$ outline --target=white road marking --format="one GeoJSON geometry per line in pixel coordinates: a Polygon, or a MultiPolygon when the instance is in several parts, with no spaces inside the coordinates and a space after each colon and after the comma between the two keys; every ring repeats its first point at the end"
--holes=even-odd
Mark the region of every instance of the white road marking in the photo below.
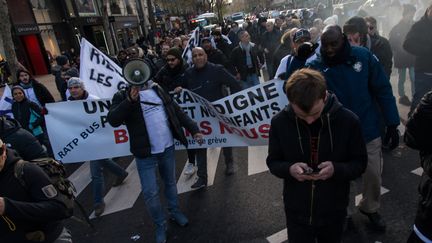
{"type": "Polygon", "coordinates": [[[266,238],[269,243],[281,243],[288,240],[287,230],[286,228],[266,238]]]}
{"type": "Polygon", "coordinates": [[[72,182],[76,189],[75,197],[76,196],[77,196],[89,185],[91,181],[90,166],[90,162],[88,161],[84,163],[69,176],[68,179],[72,182]]]}
{"type": "Polygon", "coordinates": [[[268,152],[268,146],[249,146],[248,149],[248,175],[251,175],[263,172],[268,171],[268,168],[266,164],[266,159],[268,152]]]}
{"type": "MultiPolygon", "coordinates": [[[[132,208],[139,196],[141,192],[141,186],[139,177],[138,172],[136,166],[135,159],[130,164],[126,170],[129,174],[125,180],[123,184],[117,187],[112,187],[104,198],[105,206],[106,204],[105,210],[102,216],[124,210],[130,208],[132,208]]],[[[95,218],[93,211],[89,218],[95,218]]]]}
{"type": "MultiPolygon", "coordinates": [[[[362,198],[362,194],[360,194],[356,196],[355,199],[355,205],[358,206],[362,198]]],[[[385,193],[389,192],[389,190],[383,187],[381,187],[381,195],[385,194],[385,193]]]]}
{"type": "MultiPolygon", "coordinates": [[[[208,185],[206,186],[211,186],[214,184],[215,176],[219,159],[221,150],[221,148],[208,148],[207,151],[207,165],[208,181],[208,185]]],[[[188,176],[184,175],[184,167],[179,178],[177,185],[178,194],[184,193],[190,191],[194,190],[190,188],[193,183],[194,184],[197,178],[197,174],[196,173],[191,176],[188,176]]],[[[186,164],[190,161],[186,161],[185,165],[186,167],[186,164]]]]}

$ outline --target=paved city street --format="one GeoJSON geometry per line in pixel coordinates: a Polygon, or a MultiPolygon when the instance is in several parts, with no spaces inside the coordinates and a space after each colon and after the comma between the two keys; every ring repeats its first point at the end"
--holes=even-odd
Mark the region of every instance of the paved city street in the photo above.
{"type": "MultiPolygon", "coordinates": [[[[239,167],[238,173],[229,177],[224,174],[224,160],[219,149],[210,149],[208,155],[209,187],[198,191],[191,191],[190,186],[195,180],[195,176],[185,177],[182,173],[187,157],[185,151],[176,151],[179,198],[181,207],[189,218],[190,224],[185,228],[169,223],[169,242],[285,242],[287,238],[282,196],[282,182],[268,172],[265,162],[267,147],[234,148],[235,161],[239,167]]],[[[414,219],[417,197],[417,187],[420,177],[418,154],[401,143],[397,149],[384,155],[385,164],[383,173],[382,204],[381,212],[388,224],[387,231],[383,233],[373,232],[368,226],[368,219],[357,212],[353,217],[355,228],[347,232],[344,237],[344,242],[405,242],[414,219]]],[[[128,170],[130,175],[122,186],[115,188],[110,188],[114,178],[110,175],[106,175],[106,209],[103,216],[92,220],[95,230],[73,219],[66,221],[73,233],[75,242],[154,242],[153,226],[145,209],[135,165],[131,157],[118,159],[119,163],[128,170]]],[[[79,193],[78,199],[90,213],[92,208],[92,198],[88,163],[67,165],[79,193]]],[[[43,76],[38,78],[59,98],[54,86],[52,76],[43,76]]],[[[409,107],[399,106],[399,110],[404,120],[409,107]]],[[[395,88],[395,75],[392,79],[395,88]]],[[[77,209],[76,216],[81,217],[77,209]]],[[[356,202],[361,199],[357,195],[356,202]]]]}

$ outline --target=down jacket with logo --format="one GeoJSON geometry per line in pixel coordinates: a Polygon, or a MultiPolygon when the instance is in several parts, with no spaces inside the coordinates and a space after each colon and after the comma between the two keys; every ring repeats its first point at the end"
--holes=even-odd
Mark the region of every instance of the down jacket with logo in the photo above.
{"type": "Polygon", "coordinates": [[[344,48],[349,49],[344,51],[345,55],[342,63],[330,66],[326,64],[320,54],[307,62],[306,66],[321,71],[326,80],[328,89],[336,95],[343,106],[355,113],[360,118],[364,138],[367,143],[381,136],[379,123],[382,116],[386,126],[395,126],[399,125],[400,121],[395,99],[392,92],[392,87],[377,58],[364,47],[350,46],[346,40],[344,48]]]}

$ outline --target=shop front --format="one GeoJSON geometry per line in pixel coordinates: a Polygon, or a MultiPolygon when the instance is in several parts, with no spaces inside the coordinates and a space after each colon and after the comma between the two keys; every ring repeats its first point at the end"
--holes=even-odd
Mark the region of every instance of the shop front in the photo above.
{"type": "Polygon", "coordinates": [[[12,29],[12,36],[18,61],[34,75],[40,75],[49,73],[48,57],[43,44],[40,30],[33,14],[32,8],[30,1],[16,0],[8,0],[7,4],[11,21],[12,29]]]}
{"type": "Polygon", "coordinates": [[[115,35],[116,46],[116,50],[125,49],[135,43],[138,38],[142,35],[142,32],[139,25],[139,20],[137,16],[111,16],[110,19],[112,30],[115,35]]]}

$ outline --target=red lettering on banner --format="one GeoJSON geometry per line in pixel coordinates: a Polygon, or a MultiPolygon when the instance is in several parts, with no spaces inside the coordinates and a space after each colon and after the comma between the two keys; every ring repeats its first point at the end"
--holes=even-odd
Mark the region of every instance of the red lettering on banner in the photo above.
{"type": "Polygon", "coordinates": [[[262,138],[269,138],[269,136],[270,124],[264,124],[260,126],[259,126],[258,130],[261,135],[262,138]]]}
{"type": "Polygon", "coordinates": [[[204,135],[208,135],[212,133],[212,129],[211,124],[209,121],[203,121],[200,123],[201,133],[204,135]]]}
{"type": "Polygon", "coordinates": [[[270,130],[270,125],[268,124],[263,124],[258,127],[258,131],[257,133],[257,128],[244,129],[244,128],[240,130],[238,128],[232,127],[229,126],[219,121],[219,125],[221,134],[223,134],[227,133],[232,134],[234,133],[240,136],[245,136],[251,139],[258,139],[259,137],[264,138],[268,138],[269,128],[270,130]]]}
{"type": "Polygon", "coordinates": [[[127,135],[127,131],[125,129],[121,129],[119,130],[114,130],[115,143],[117,144],[121,143],[125,143],[128,142],[129,139],[127,135]]]}

